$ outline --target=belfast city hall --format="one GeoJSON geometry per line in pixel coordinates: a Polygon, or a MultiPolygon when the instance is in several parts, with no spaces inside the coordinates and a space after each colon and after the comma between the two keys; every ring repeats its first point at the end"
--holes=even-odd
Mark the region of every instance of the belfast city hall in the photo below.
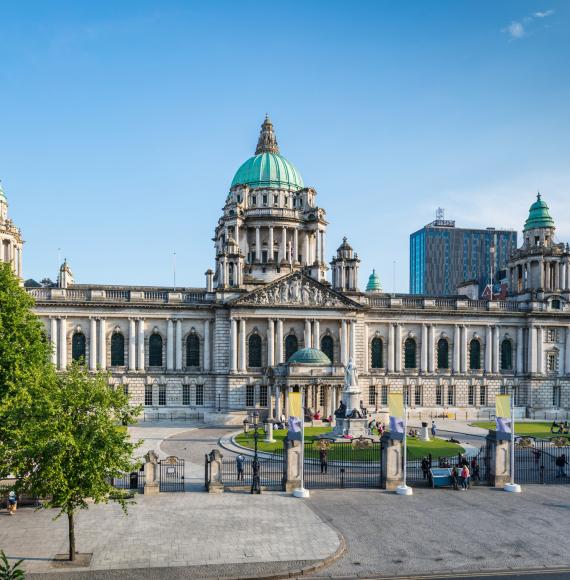
{"type": "MultiPolygon", "coordinates": [[[[306,406],[327,416],[337,408],[344,379],[344,368],[351,359],[356,366],[363,404],[368,410],[385,411],[389,392],[403,392],[409,408],[477,412],[494,407],[496,394],[513,392],[521,413],[570,409],[570,248],[555,238],[555,223],[541,195],[530,206],[520,247],[512,252],[507,267],[508,292],[502,299],[484,300],[472,295],[434,296],[384,293],[374,271],[363,285],[359,280],[359,257],[345,237],[328,263],[326,252],[327,215],[318,203],[316,190],[305,186],[299,170],[280,153],[272,122],[265,118],[254,155],[240,166],[233,179],[214,233],[214,269],[206,271],[204,288],[110,286],[75,283],[69,263],[62,263],[56,284],[29,289],[52,346],[52,364],[62,370],[73,360],[83,360],[90,370],[105,369],[113,386],[125,390],[134,404],[144,405],[146,413],[198,411],[213,422],[240,422],[248,410],[259,409],[263,417],[286,414],[288,393],[302,386],[306,406]]],[[[8,216],[8,200],[0,188],[0,260],[11,263],[15,273],[22,278],[22,241],[20,231],[8,216]]]]}

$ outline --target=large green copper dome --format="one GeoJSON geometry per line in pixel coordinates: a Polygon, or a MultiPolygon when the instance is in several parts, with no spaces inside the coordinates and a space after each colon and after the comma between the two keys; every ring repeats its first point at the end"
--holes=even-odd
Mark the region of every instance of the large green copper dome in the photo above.
{"type": "Polygon", "coordinates": [[[382,288],[381,283],[379,278],[376,274],[375,270],[373,270],[373,271],[369,278],[366,288],[366,292],[382,292],[382,288]]]}
{"type": "Polygon", "coordinates": [[[300,349],[292,355],[287,362],[306,365],[331,365],[331,362],[327,355],[318,349],[308,348],[300,349]]]}
{"type": "Polygon", "coordinates": [[[231,184],[231,188],[239,184],[247,185],[253,188],[260,187],[288,189],[294,191],[304,188],[304,184],[301,176],[295,167],[286,159],[280,155],[276,138],[271,121],[266,117],[262,127],[255,155],[243,163],[235,174],[231,184]]]}
{"type": "Polygon", "coordinates": [[[550,215],[548,205],[541,198],[540,192],[537,195],[537,200],[530,206],[529,215],[525,223],[524,230],[525,231],[538,228],[555,228],[554,219],[550,215]]]}

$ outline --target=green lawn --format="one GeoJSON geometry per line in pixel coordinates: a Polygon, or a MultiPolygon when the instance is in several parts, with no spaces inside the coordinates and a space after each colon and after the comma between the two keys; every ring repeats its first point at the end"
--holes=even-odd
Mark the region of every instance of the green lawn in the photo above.
{"type": "MultiPolygon", "coordinates": [[[[538,438],[549,439],[560,435],[550,433],[552,422],[515,422],[515,434],[523,436],[530,436],[538,438]]],[[[476,422],[471,425],[487,429],[495,429],[495,422],[476,422]]]]}
{"type": "MultiPolygon", "coordinates": [[[[444,456],[450,456],[465,452],[464,448],[457,444],[440,439],[431,440],[426,442],[415,438],[407,437],[407,451],[409,459],[414,459],[426,456],[430,453],[434,459],[444,456]]],[[[264,443],[262,435],[258,441],[258,448],[260,451],[271,452],[277,451],[283,448],[283,440],[287,434],[287,429],[273,431],[274,438],[277,439],[275,443],[264,443]]],[[[330,432],[332,428],[326,427],[305,427],[305,441],[313,441],[317,435],[330,432]]],[[[236,442],[241,445],[248,448],[253,448],[254,444],[252,435],[242,433],[236,437],[236,442]]],[[[369,456],[370,452],[366,450],[354,450],[353,455],[355,460],[363,459],[369,456]]],[[[335,446],[347,445],[344,443],[334,444],[328,455],[330,461],[340,457],[340,453],[335,451],[335,446]]]]}

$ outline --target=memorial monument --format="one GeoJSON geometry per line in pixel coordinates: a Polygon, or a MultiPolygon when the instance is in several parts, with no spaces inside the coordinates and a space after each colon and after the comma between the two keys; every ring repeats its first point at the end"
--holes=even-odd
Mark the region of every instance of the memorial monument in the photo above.
{"type": "Polygon", "coordinates": [[[332,434],[336,437],[350,436],[355,437],[367,435],[367,419],[360,410],[361,392],[358,382],[358,374],[356,366],[351,358],[345,369],[344,383],[342,397],[339,407],[335,412],[336,424],[332,434]]]}

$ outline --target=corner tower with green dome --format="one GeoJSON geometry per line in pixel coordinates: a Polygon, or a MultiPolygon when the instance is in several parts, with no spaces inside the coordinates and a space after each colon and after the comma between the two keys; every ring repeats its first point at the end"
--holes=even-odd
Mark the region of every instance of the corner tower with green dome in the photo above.
{"type": "Polygon", "coordinates": [[[530,206],[528,217],[524,225],[524,245],[513,253],[509,266],[509,282],[510,292],[519,300],[530,300],[535,294],[542,299],[554,301],[553,304],[559,304],[558,295],[564,295],[570,299],[570,248],[563,243],[556,243],[554,238],[556,227],[547,204],[542,198],[541,194],[537,192],[537,200],[530,206]]]}
{"type": "Polygon", "coordinates": [[[240,165],[231,182],[223,212],[215,230],[216,267],[212,284],[219,289],[251,289],[257,285],[270,282],[279,277],[300,269],[318,281],[324,281],[327,269],[325,259],[326,211],[316,205],[316,189],[306,187],[298,169],[281,154],[272,122],[267,115],[261,127],[255,154],[240,165]]]}

